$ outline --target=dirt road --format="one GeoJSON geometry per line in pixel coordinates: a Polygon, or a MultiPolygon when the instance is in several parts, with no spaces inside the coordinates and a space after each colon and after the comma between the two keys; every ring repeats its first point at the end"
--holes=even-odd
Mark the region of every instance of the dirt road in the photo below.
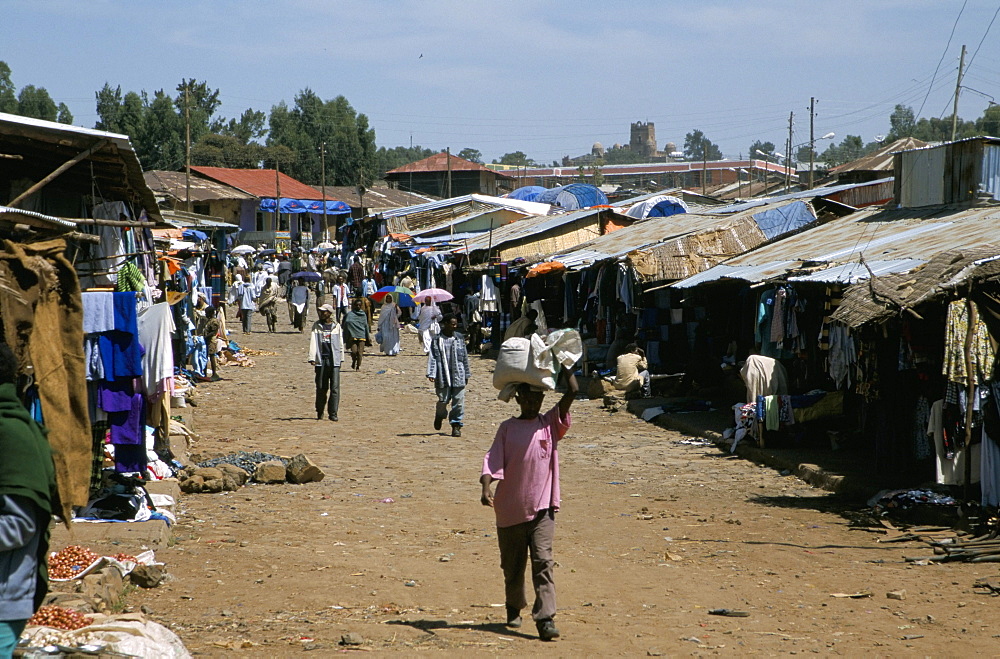
{"type": "Polygon", "coordinates": [[[514,412],[514,404],[500,403],[490,385],[492,362],[474,358],[464,437],[456,438],[433,431],[433,392],[424,376],[425,362],[413,334],[404,333],[404,354],[396,358],[367,355],[362,372],[343,371],[340,422],[314,420],[312,370],[306,362],[306,338],[282,324],[277,334],[235,335],[241,345],[280,353],[256,358],[256,368],[225,368],[226,381],[199,386],[196,452],[208,458],[238,450],[258,450],[289,456],[303,451],[327,472],[325,481],[304,485],[249,485],[234,493],[185,496],[173,546],[158,553],[175,579],[158,589],[134,593],[128,601],[174,629],[194,653],[279,656],[310,649],[323,656],[339,651],[342,634],[354,633],[365,640],[361,648],[381,653],[533,653],[565,656],[715,654],[971,655],[996,653],[995,619],[1000,601],[972,593],[974,579],[996,575],[996,567],[982,565],[910,566],[901,557],[922,551],[914,546],[877,544],[873,533],[850,529],[842,502],[793,478],[723,454],[715,448],[680,444],[681,438],[622,413],[611,415],[596,401],[578,400],[573,409],[573,426],[561,445],[563,508],[558,517],[555,547],[561,640],[542,644],[529,621],[519,632],[504,628],[503,592],[492,511],[479,505],[478,469],[499,422],[514,412]],[[748,612],[748,617],[718,617],[708,612],[719,607],[748,612]],[[831,597],[863,591],[873,594],[864,600],[831,597]],[[904,600],[887,599],[887,591],[906,591],[904,600]]]}

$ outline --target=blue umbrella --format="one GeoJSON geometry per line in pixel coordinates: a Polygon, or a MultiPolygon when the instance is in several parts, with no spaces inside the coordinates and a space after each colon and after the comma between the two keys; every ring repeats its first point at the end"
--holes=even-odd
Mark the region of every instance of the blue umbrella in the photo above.
{"type": "Polygon", "coordinates": [[[306,281],[319,281],[323,279],[323,277],[320,273],[313,271],[301,271],[291,275],[290,278],[293,280],[298,279],[302,279],[306,281]]]}

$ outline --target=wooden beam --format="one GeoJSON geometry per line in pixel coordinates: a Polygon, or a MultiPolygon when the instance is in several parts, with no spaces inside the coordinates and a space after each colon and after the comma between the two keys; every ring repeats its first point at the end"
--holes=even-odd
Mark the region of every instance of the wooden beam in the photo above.
{"type": "Polygon", "coordinates": [[[63,173],[95,152],[109,144],[108,140],[100,140],[90,148],[74,157],[61,165],[51,173],[33,185],[6,205],[11,207],[15,207],[26,198],[36,192],[63,173]]]}

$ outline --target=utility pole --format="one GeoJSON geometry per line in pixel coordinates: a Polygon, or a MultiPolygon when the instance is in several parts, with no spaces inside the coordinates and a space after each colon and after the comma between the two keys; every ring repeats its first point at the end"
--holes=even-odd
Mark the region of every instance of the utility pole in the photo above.
{"type": "Polygon", "coordinates": [[[192,212],[190,179],[191,171],[191,145],[190,128],[189,97],[189,81],[184,80],[185,118],[185,147],[186,155],[185,159],[186,163],[185,172],[186,194],[186,211],[192,212]]]}
{"type": "Polygon", "coordinates": [[[325,177],[325,150],[326,142],[321,142],[321,180],[323,211],[323,239],[328,241],[329,228],[326,202],[325,177]]]}
{"type": "Polygon", "coordinates": [[[956,139],[957,131],[957,114],[959,98],[963,76],[964,62],[966,51],[966,47],[964,44],[961,51],[960,62],[954,98],[951,137],[952,142],[956,139]]]}
{"type": "Polygon", "coordinates": [[[446,151],[447,163],[447,193],[446,198],[452,198],[452,175],[450,155],[450,147],[447,147],[446,151]]]}
{"type": "Polygon", "coordinates": [[[791,159],[792,135],[794,112],[790,112],[789,118],[788,135],[785,152],[786,154],[786,161],[785,168],[786,166],[785,180],[786,178],[785,192],[787,195],[790,191],[790,169],[791,159]]]}
{"type": "Polygon", "coordinates": [[[276,185],[275,208],[275,223],[272,229],[275,232],[279,230],[280,224],[280,190],[279,161],[276,155],[275,160],[275,179],[276,185]]]}
{"type": "Polygon", "coordinates": [[[808,185],[809,189],[812,189],[814,185],[814,155],[815,149],[814,128],[815,106],[816,99],[811,96],[810,103],[810,136],[809,181],[808,185]]]}
{"type": "Polygon", "coordinates": [[[702,185],[702,190],[703,196],[707,194],[706,184],[707,170],[707,138],[703,137],[702,145],[703,155],[702,185]]]}

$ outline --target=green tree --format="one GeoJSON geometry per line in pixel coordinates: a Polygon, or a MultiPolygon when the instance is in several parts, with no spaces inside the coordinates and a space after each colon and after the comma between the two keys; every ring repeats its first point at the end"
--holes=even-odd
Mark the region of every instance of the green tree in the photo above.
{"type": "Polygon", "coordinates": [[[748,153],[748,158],[753,159],[757,159],[761,157],[759,152],[762,152],[766,154],[773,154],[776,148],[773,142],[768,141],[764,142],[757,140],[750,145],[748,153]]]}
{"type": "Polygon", "coordinates": [[[982,116],[976,122],[977,130],[980,135],[995,136],[1000,136],[1000,105],[996,104],[991,104],[984,112],[982,116]]]}
{"type": "Polygon", "coordinates": [[[890,115],[890,130],[886,137],[886,141],[890,143],[906,137],[913,136],[916,129],[916,121],[914,112],[912,108],[898,103],[890,115]]]}
{"type": "Polygon", "coordinates": [[[473,148],[463,148],[457,155],[459,157],[472,162],[482,164],[482,152],[473,148]]]}
{"type": "Polygon", "coordinates": [[[647,162],[647,159],[643,157],[626,146],[627,147],[612,147],[606,150],[604,159],[607,164],[627,164],[647,162]]]}
{"type": "Polygon", "coordinates": [[[364,114],[358,114],[344,96],[325,101],[307,87],[297,95],[293,107],[289,109],[283,102],[272,108],[268,146],[286,146],[299,156],[289,166],[288,173],[304,182],[316,184],[320,182],[322,167],[321,156],[325,142],[326,178],[329,185],[367,185],[373,179],[377,169],[375,134],[364,114]]]}
{"type": "Polygon", "coordinates": [[[382,178],[386,172],[395,169],[404,165],[424,159],[440,151],[419,146],[407,147],[399,146],[391,148],[379,147],[376,152],[375,157],[377,178],[382,178]]]}
{"type": "Polygon", "coordinates": [[[45,88],[26,85],[20,91],[18,95],[18,107],[17,114],[23,116],[55,122],[58,116],[58,107],[45,88]]]}
{"type": "Polygon", "coordinates": [[[18,105],[16,92],[11,77],[12,72],[9,66],[4,61],[0,61],[0,112],[12,114],[16,114],[18,110],[18,105]]]}
{"type": "Polygon", "coordinates": [[[504,154],[498,161],[494,159],[494,164],[500,164],[518,166],[535,166],[536,164],[533,160],[529,159],[522,151],[517,151],[504,154]]]}
{"type": "Polygon", "coordinates": [[[718,146],[711,142],[704,134],[701,130],[696,129],[691,132],[686,134],[684,145],[684,155],[687,160],[720,160],[722,157],[722,153],[718,146]]]}
{"type": "Polygon", "coordinates": [[[73,124],[73,116],[68,106],[61,101],[58,106],[56,121],[63,124],[73,124]]]}
{"type": "Polygon", "coordinates": [[[259,144],[251,142],[245,142],[235,136],[222,134],[207,134],[200,139],[198,143],[192,146],[191,155],[192,164],[202,166],[213,166],[235,168],[258,168],[265,157],[265,147],[259,144]]]}
{"type": "Polygon", "coordinates": [[[261,111],[257,111],[248,108],[241,115],[239,119],[230,119],[219,129],[218,134],[235,138],[240,143],[245,145],[266,135],[267,115],[261,111]]]}

